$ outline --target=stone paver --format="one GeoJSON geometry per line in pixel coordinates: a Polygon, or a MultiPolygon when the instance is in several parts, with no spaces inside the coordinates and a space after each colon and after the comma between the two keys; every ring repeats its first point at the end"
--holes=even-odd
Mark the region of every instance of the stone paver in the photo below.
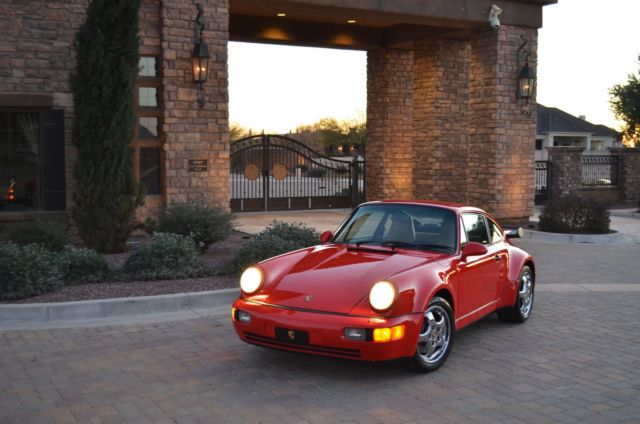
{"type": "Polygon", "coordinates": [[[535,315],[526,325],[507,325],[492,317],[458,333],[454,352],[443,369],[429,375],[416,375],[395,363],[373,364],[323,358],[269,350],[246,345],[237,339],[227,317],[188,320],[148,325],[3,333],[0,340],[0,423],[55,422],[200,422],[309,422],[401,423],[416,422],[505,422],[516,419],[529,423],[558,422],[614,423],[640,420],[640,319],[636,314],[640,293],[563,293],[559,295],[545,291],[538,294],[535,315]]]}
{"type": "MultiPolygon", "coordinates": [[[[533,318],[526,325],[505,325],[490,317],[458,334],[455,349],[446,367],[431,375],[414,375],[396,363],[370,364],[330,359],[266,350],[243,344],[236,337],[227,317],[207,318],[135,325],[0,333],[0,422],[19,423],[201,422],[322,423],[332,422],[437,423],[457,422],[596,423],[640,421],[640,319],[637,315],[640,280],[633,268],[632,258],[640,256],[640,248],[635,244],[601,246],[557,244],[520,240],[516,243],[536,255],[539,290],[533,318]]],[[[277,218],[289,221],[304,221],[319,229],[337,227],[348,211],[285,212],[277,218]]],[[[269,214],[241,215],[239,228],[256,233],[274,218],[269,214]]],[[[640,235],[637,218],[612,217],[613,225],[634,236],[640,235]]]]}
{"type": "Polygon", "coordinates": [[[455,348],[446,365],[434,374],[416,375],[397,363],[370,364],[276,351],[246,345],[237,339],[227,316],[123,326],[0,332],[0,423],[333,423],[640,423],[640,290],[622,290],[619,285],[640,285],[632,259],[640,257],[640,245],[606,246],[557,245],[521,240],[520,244],[538,256],[539,290],[532,319],[524,325],[504,324],[492,316],[458,333],[455,348]],[[611,291],[547,290],[560,285],[610,285],[611,291]]]}

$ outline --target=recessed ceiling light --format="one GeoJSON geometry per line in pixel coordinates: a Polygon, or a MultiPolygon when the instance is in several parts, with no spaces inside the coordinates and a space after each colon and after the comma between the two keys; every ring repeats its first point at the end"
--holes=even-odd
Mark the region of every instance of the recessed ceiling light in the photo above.
{"type": "Polygon", "coordinates": [[[286,13],[282,12],[278,12],[277,15],[279,17],[286,17],[286,13]]]}
{"type": "Polygon", "coordinates": [[[348,22],[347,23],[351,24],[355,24],[357,21],[354,19],[350,19],[346,21],[348,22]]]}

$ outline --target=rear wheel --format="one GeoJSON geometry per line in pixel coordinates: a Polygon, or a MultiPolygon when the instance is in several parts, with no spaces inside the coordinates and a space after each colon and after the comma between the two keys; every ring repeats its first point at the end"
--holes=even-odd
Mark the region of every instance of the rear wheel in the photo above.
{"type": "Polygon", "coordinates": [[[455,325],[452,308],[446,300],[440,297],[434,297],[429,304],[424,313],[415,354],[410,360],[415,369],[421,372],[430,372],[435,370],[441,366],[447,359],[453,345],[455,325]]]}
{"type": "Polygon", "coordinates": [[[532,311],[534,300],[534,283],[533,274],[529,266],[524,266],[520,272],[518,291],[515,303],[512,307],[498,311],[497,313],[499,318],[504,321],[510,322],[523,323],[528,319],[532,311]]]}

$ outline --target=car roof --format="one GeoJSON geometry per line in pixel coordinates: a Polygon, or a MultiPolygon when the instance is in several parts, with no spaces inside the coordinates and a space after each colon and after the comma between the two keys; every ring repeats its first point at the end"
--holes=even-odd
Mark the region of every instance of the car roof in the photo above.
{"type": "Polygon", "coordinates": [[[361,205],[384,204],[408,204],[417,205],[432,206],[439,207],[451,210],[458,213],[467,212],[472,212],[487,213],[479,208],[458,203],[450,202],[439,201],[423,200],[398,200],[389,199],[385,200],[366,202],[361,205]]]}

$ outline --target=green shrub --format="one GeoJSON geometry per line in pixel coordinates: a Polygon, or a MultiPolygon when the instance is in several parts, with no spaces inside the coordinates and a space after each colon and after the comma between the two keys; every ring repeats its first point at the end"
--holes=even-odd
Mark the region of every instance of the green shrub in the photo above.
{"type": "Polygon", "coordinates": [[[150,241],[132,253],[126,261],[122,270],[129,279],[143,280],[188,278],[199,277],[207,274],[207,270],[200,258],[192,238],[170,233],[156,233],[150,237],[150,241]]]}
{"type": "Polygon", "coordinates": [[[75,68],[70,75],[70,88],[73,94],[74,112],[71,140],[76,148],[77,159],[74,168],[75,186],[71,213],[80,236],[86,245],[100,252],[122,252],[125,248],[127,239],[135,227],[135,211],[144,199],[144,188],[134,177],[134,158],[131,143],[137,118],[134,103],[134,95],[139,65],[139,18],[140,0],[86,0],[86,17],[76,33],[74,46],[75,56],[75,68]]]}
{"type": "Polygon", "coordinates": [[[55,265],[54,253],[47,250],[41,245],[34,244],[22,246],[11,242],[0,243],[0,300],[11,300],[24,298],[48,292],[58,287],[62,276],[59,267],[55,265]]]}
{"type": "MultiPolygon", "coordinates": [[[[171,233],[191,237],[195,242],[199,250],[203,251],[207,249],[209,245],[227,238],[232,230],[232,214],[217,209],[199,205],[195,205],[183,203],[177,203],[169,206],[160,213],[159,220],[156,230],[162,233],[171,233]]],[[[153,226],[147,224],[147,226],[153,228],[153,226]]]]}
{"type": "Polygon", "coordinates": [[[71,243],[64,224],[54,221],[39,220],[28,223],[16,230],[10,235],[10,240],[15,243],[20,245],[37,244],[41,245],[46,249],[53,251],[61,251],[67,245],[71,243]]]}
{"type": "Polygon", "coordinates": [[[66,246],[64,250],[56,255],[56,262],[60,269],[65,283],[80,283],[104,281],[109,276],[109,268],[105,258],[94,250],[83,248],[78,248],[71,246],[66,246]]]}
{"type": "Polygon", "coordinates": [[[243,245],[238,251],[228,268],[227,272],[231,274],[236,274],[240,272],[250,264],[291,251],[315,245],[319,243],[319,234],[313,229],[299,223],[292,224],[274,221],[270,226],[260,233],[252,240],[243,245]]]}
{"type": "Polygon", "coordinates": [[[575,233],[604,234],[609,232],[610,218],[606,206],[596,200],[583,198],[573,194],[564,197],[552,198],[549,202],[540,216],[539,225],[539,229],[543,231],[561,233],[575,233]]]}

